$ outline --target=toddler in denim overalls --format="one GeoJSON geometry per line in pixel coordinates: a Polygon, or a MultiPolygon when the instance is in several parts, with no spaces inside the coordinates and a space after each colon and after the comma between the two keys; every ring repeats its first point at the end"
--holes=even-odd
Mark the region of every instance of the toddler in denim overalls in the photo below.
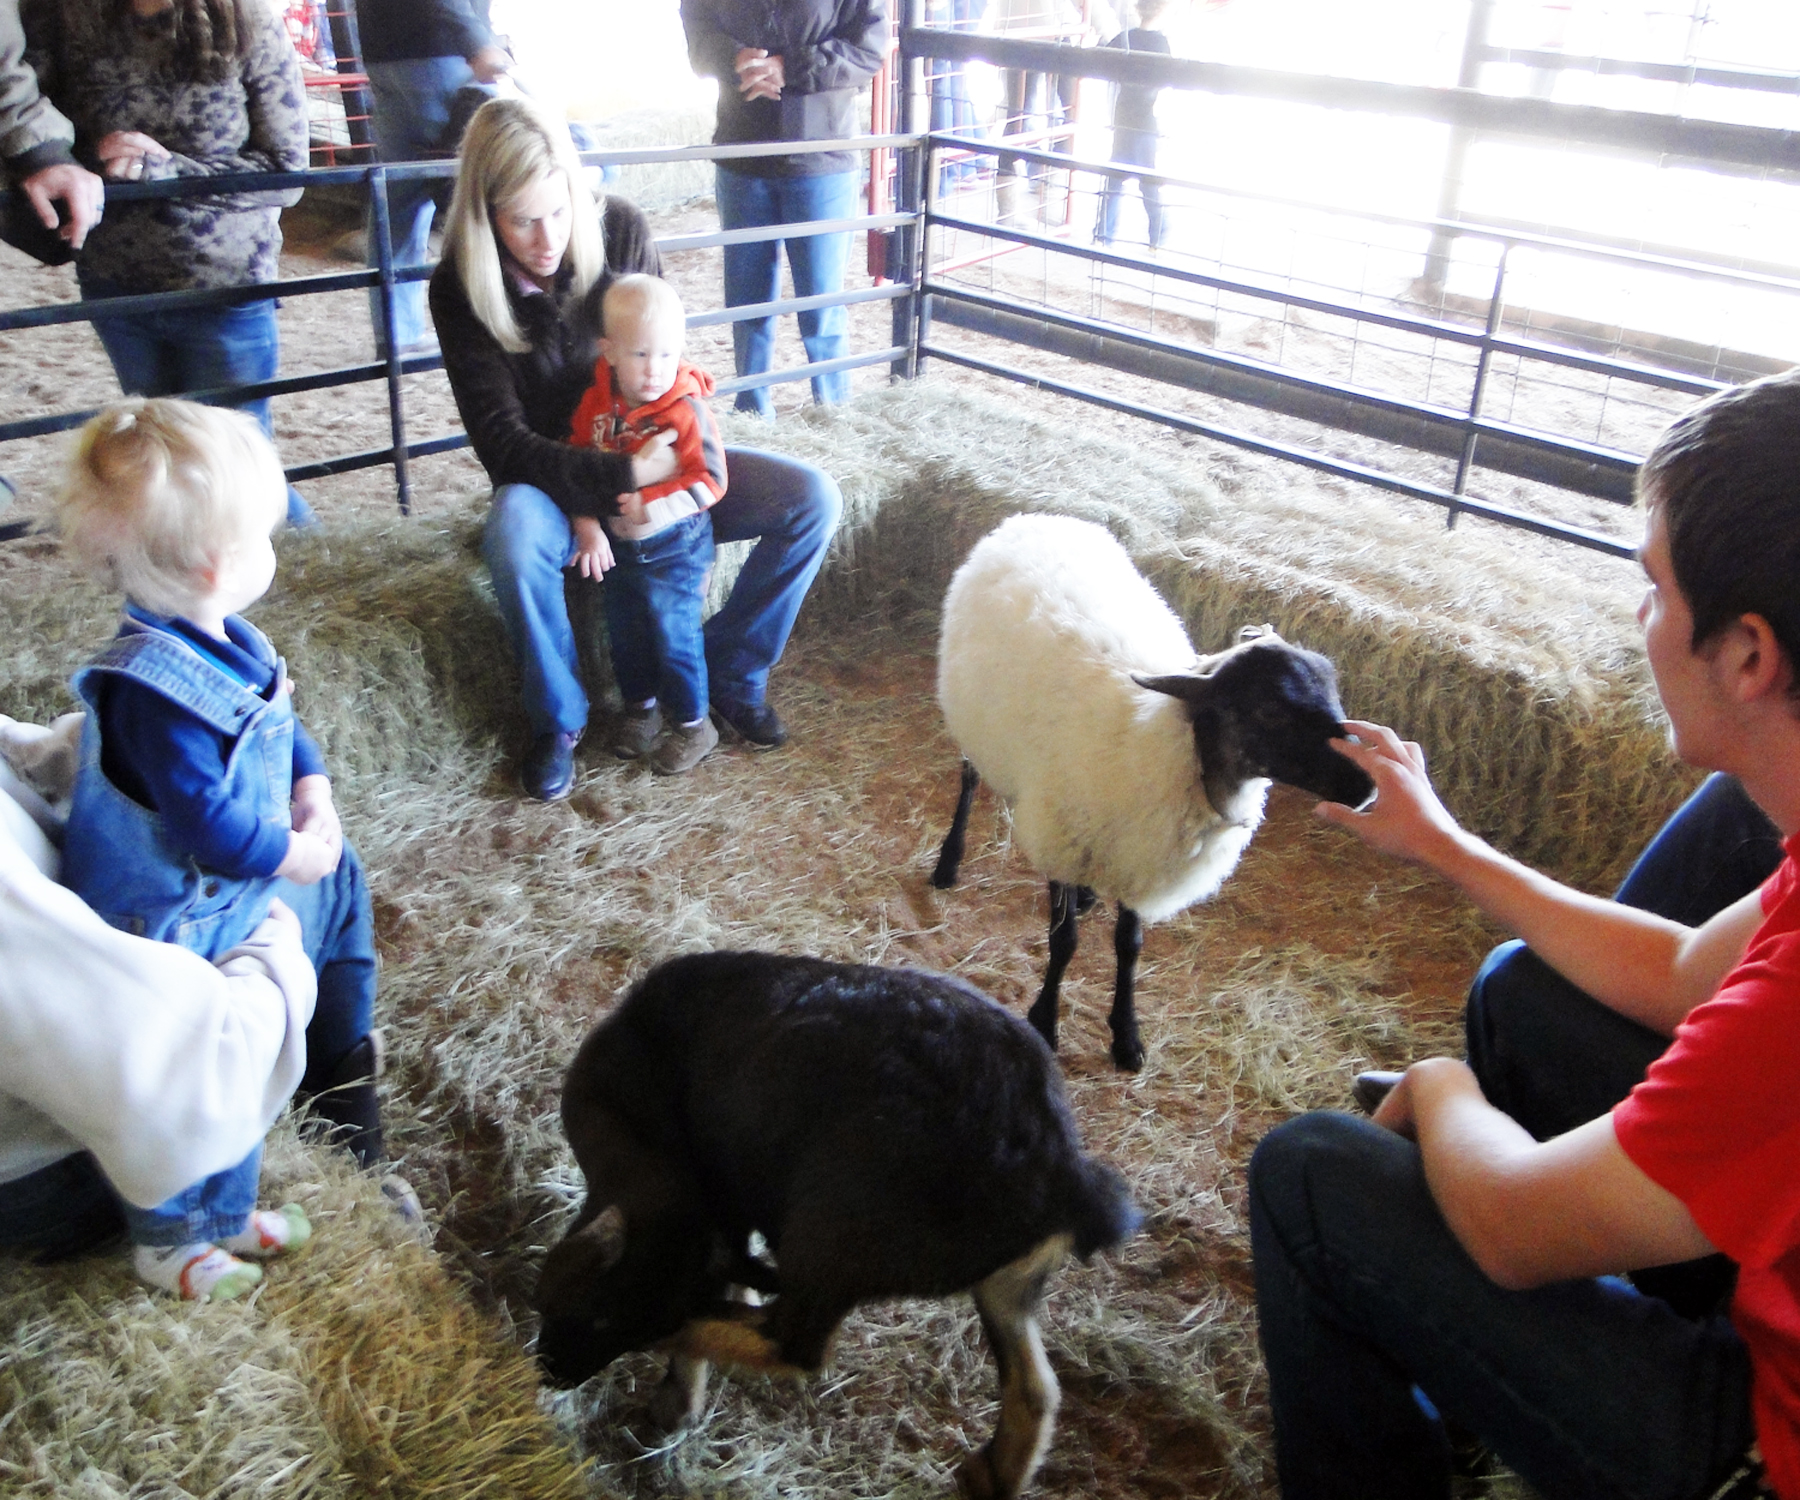
{"type": "MultiPolygon", "coordinates": [[[[284,664],[264,635],[237,614],[265,593],[276,571],[271,532],[286,510],[286,485],[278,459],[259,427],[238,412],[169,399],[123,401],[84,426],[56,504],[65,542],[90,571],[128,596],[118,636],[72,679],[88,711],[64,851],[64,880],[112,925],[220,960],[261,924],[277,897],[297,915],[320,984],[302,1090],[365,1163],[381,1155],[374,1089],[376,1043],[371,1030],[374,978],[371,907],[359,866],[342,835],[320,752],[293,715],[284,664]]],[[[151,1208],[124,1204],[136,1271],[148,1283],[196,1300],[241,1296],[261,1278],[254,1261],[302,1247],[312,1231],[299,1205],[256,1211],[261,1146],[242,1161],[151,1208]]]]}

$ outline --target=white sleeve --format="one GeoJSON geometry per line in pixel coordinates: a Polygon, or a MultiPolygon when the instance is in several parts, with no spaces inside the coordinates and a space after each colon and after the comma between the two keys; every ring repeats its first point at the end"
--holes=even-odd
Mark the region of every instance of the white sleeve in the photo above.
{"type": "Polygon", "coordinates": [[[304,1032],[317,996],[313,970],[291,941],[271,942],[265,931],[226,957],[222,970],[178,946],[139,939],[111,928],[71,892],[47,879],[0,822],[0,1091],[30,1106],[95,1155],[115,1187],[130,1201],[147,1207],[243,1158],[268,1130],[305,1070],[304,1032]]]}

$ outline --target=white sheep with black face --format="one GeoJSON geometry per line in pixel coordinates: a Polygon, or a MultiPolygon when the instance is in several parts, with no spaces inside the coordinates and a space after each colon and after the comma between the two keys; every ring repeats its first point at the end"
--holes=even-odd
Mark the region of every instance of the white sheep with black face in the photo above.
{"type": "Polygon", "coordinates": [[[1103,527],[1062,515],[1014,515],[977,544],[951,581],[944,604],[939,653],[939,698],[949,730],[963,752],[962,793],[932,881],[941,888],[955,883],[974,789],[983,778],[1011,805],[1018,844],[1050,888],[1050,956],[1044,985],[1029,1018],[1054,1047],[1060,978],[1076,947],[1076,915],[1096,894],[1118,902],[1116,995],[1109,1021],[1117,1066],[1136,1070],[1144,1058],[1134,1015],[1133,976],[1143,921],[1157,921],[1214,894],[1237,864],[1262,817],[1270,779],[1356,806],[1374,790],[1364,773],[1329,747],[1344,731],[1333,666],[1325,657],[1289,644],[1268,627],[1246,629],[1230,650],[1198,658],[1181,622],[1103,527]]]}

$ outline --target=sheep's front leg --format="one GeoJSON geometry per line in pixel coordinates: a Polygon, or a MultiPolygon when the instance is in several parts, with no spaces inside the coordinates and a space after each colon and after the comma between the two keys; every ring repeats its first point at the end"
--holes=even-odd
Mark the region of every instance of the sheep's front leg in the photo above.
{"type": "Polygon", "coordinates": [[[1076,952],[1078,940],[1078,886],[1052,880],[1049,885],[1050,921],[1048,938],[1049,954],[1043,986],[1037,999],[1028,1013],[1028,1020],[1054,1051],[1057,1045],[1060,982],[1068,964],[1076,952]]]}
{"type": "Polygon", "coordinates": [[[666,1377],[653,1396],[651,1406],[651,1417],[662,1431],[672,1433],[688,1426],[699,1418],[704,1408],[710,1370],[708,1361],[677,1350],[671,1357],[666,1377]]]}
{"type": "Polygon", "coordinates": [[[966,828],[974,794],[979,784],[979,773],[966,757],[962,760],[959,796],[951,827],[942,844],[938,862],[930,879],[935,888],[944,889],[954,886],[965,849],[966,828]]]}
{"type": "Polygon", "coordinates": [[[1135,1015],[1134,989],[1135,969],[1142,944],[1142,922],[1135,911],[1120,903],[1114,937],[1116,964],[1114,1002],[1108,1019],[1112,1037],[1112,1058],[1120,1070],[1137,1071],[1142,1067],[1144,1056],[1135,1015]]]}
{"type": "Polygon", "coordinates": [[[995,1435],[985,1450],[969,1455],[959,1471],[959,1488],[973,1500],[1014,1500],[1029,1482],[1050,1443],[1059,1396],[1057,1380],[1045,1356],[1035,1318],[1049,1275],[1067,1258],[1070,1242],[1067,1234],[1050,1237],[1024,1257],[992,1274],[974,1288],[974,1298],[1000,1373],[1001,1413],[995,1435]]]}

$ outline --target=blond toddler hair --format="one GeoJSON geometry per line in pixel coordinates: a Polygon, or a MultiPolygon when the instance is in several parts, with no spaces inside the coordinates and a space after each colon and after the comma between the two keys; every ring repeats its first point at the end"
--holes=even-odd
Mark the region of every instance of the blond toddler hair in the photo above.
{"type": "Polygon", "coordinates": [[[66,545],[90,575],[154,614],[183,616],[210,591],[207,576],[236,549],[270,534],[286,510],[286,483],[278,457],[259,424],[243,412],[171,398],[135,398],[110,405],[80,428],[53,506],[66,545]]]}

